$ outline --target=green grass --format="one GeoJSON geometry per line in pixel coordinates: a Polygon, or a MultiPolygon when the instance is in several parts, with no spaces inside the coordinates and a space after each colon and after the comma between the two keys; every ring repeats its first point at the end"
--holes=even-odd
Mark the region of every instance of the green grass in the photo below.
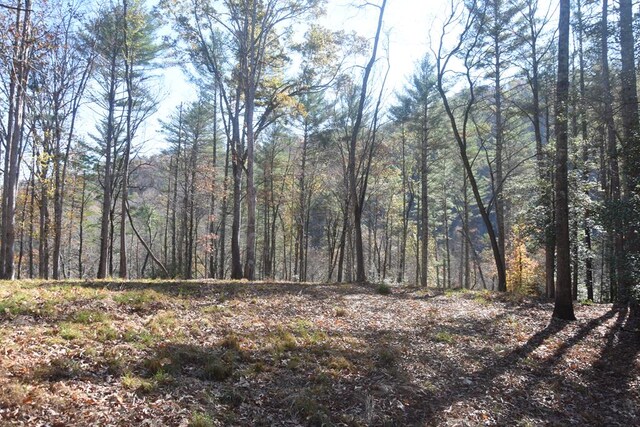
{"type": "Polygon", "coordinates": [[[83,336],[83,332],[78,325],[73,323],[67,322],[62,322],[59,326],[58,335],[65,340],[75,340],[79,339],[83,336]]]}
{"type": "Polygon", "coordinates": [[[187,427],[212,427],[215,425],[213,419],[209,416],[203,413],[197,412],[193,413],[187,427]]]}
{"type": "Polygon", "coordinates": [[[124,291],[113,296],[113,300],[118,304],[126,306],[135,311],[141,311],[146,309],[153,303],[161,300],[163,296],[152,290],[145,290],[143,291],[124,291]]]}
{"type": "Polygon", "coordinates": [[[23,315],[38,317],[43,316],[50,316],[56,314],[56,306],[59,300],[56,296],[49,293],[42,292],[38,289],[25,289],[20,285],[22,289],[15,291],[8,290],[8,295],[3,296],[0,300],[0,316],[6,316],[13,317],[23,315]]]}
{"type": "Polygon", "coordinates": [[[109,318],[106,314],[100,311],[96,310],[82,309],[77,311],[71,316],[71,320],[75,323],[84,324],[86,325],[96,323],[100,323],[104,322],[109,318]]]}
{"type": "Polygon", "coordinates": [[[441,331],[436,334],[434,338],[436,342],[450,344],[454,344],[455,342],[455,336],[445,331],[441,331]]]}
{"type": "Polygon", "coordinates": [[[122,386],[126,389],[139,392],[147,393],[151,393],[157,389],[157,383],[150,379],[144,378],[134,375],[128,371],[121,379],[122,386]]]}
{"type": "Polygon", "coordinates": [[[294,350],[298,347],[298,343],[295,336],[290,332],[282,328],[278,328],[277,332],[268,337],[271,344],[272,349],[277,353],[294,350]]]}
{"type": "Polygon", "coordinates": [[[93,329],[95,336],[96,341],[104,343],[110,341],[116,340],[118,337],[118,331],[112,327],[112,325],[102,324],[93,329]]]}

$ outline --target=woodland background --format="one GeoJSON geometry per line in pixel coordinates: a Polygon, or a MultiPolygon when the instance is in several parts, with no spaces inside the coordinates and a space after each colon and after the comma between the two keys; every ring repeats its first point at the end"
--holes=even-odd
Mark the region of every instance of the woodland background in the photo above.
{"type": "Polygon", "coordinates": [[[388,92],[383,3],[369,6],[379,19],[376,33],[366,36],[321,27],[314,18],[323,12],[323,0],[252,1],[163,0],[153,6],[141,0],[111,1],[98,8],[81,2],[20,0],[0,7],[2,32],[2,175],[3,183],[1,269],[3,278],[236,278],[323,282],[362,281],[411,282],[425,286],[495,289],[554,295],[556,245],[568,248],[557,264],[570,265],[572,299],[624,302],[637,295],[639,127],[636,87],[638,23],[632,0],[606,1],[575,0],[558,5],[534,0],[474,0],[452,3],[433,24],[443,31],[429,52],[416,52],[417,66],[400,93],[388,92]],[[199,90],[197,99],[185,99],[168,120],[157,125],[169,148],[147,155],[138,129],[161,104],[154,82],[165,64],[181,63],[199,90]],[[564,164],[557,154],[558,123],[567,126],[568,156],[564,164]],[[557,229],[558,196],[565,197],[568,211],[566,236],[557,229]],[[567,63],[567,100],[558,97],[563,60],[567,63]],[[568,192],[557,188],[565,167],[568,192]]]}

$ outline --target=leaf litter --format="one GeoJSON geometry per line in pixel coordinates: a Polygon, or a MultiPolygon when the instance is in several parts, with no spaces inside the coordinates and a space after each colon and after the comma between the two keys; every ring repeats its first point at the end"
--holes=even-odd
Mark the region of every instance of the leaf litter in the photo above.
{"type": "Polygon", "coordinates": [[[640,417],[640,338],[635,317],[628,310],[607,305],[576,305],[577,322],[550,321],[553,305],[547,300],[522,298],[486,292],[444,292],[396,286],[390,295],[378,295],[375,285],[223,282],[116,282],[17,282],[0,284],[0,424],[21,426],[240,425],[444,425],[634,425],[640,417]]]}

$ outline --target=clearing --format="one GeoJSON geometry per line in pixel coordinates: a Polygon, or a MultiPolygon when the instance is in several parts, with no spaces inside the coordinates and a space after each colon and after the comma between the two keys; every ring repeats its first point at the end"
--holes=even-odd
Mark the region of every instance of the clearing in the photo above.
{"type": "Polygon", "coordinates": [[[0,425],[50,426],[217,425],[543,425],[636,425],[640,416],[640,335],[627,310],[605,305],[576,305],[577,322],[549,321],[553,306],[545,300],[522,299],[485,292],[437,292],[397,286],[387,295],[374,285],[355,285],[225,282],[5,282],[0,284],[0,425]]]}

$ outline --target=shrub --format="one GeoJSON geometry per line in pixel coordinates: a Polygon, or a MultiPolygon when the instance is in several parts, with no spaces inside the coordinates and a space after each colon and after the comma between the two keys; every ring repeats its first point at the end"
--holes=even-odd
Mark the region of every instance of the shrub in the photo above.
{"type": "Polygon", "coordinates": [[[378,284],[376,289],[376,293],[380,295],[388,295],[392,293],[392,289],[391,289],[390,285],[389,285],[385,283],[382,283],[378,284]]]}

